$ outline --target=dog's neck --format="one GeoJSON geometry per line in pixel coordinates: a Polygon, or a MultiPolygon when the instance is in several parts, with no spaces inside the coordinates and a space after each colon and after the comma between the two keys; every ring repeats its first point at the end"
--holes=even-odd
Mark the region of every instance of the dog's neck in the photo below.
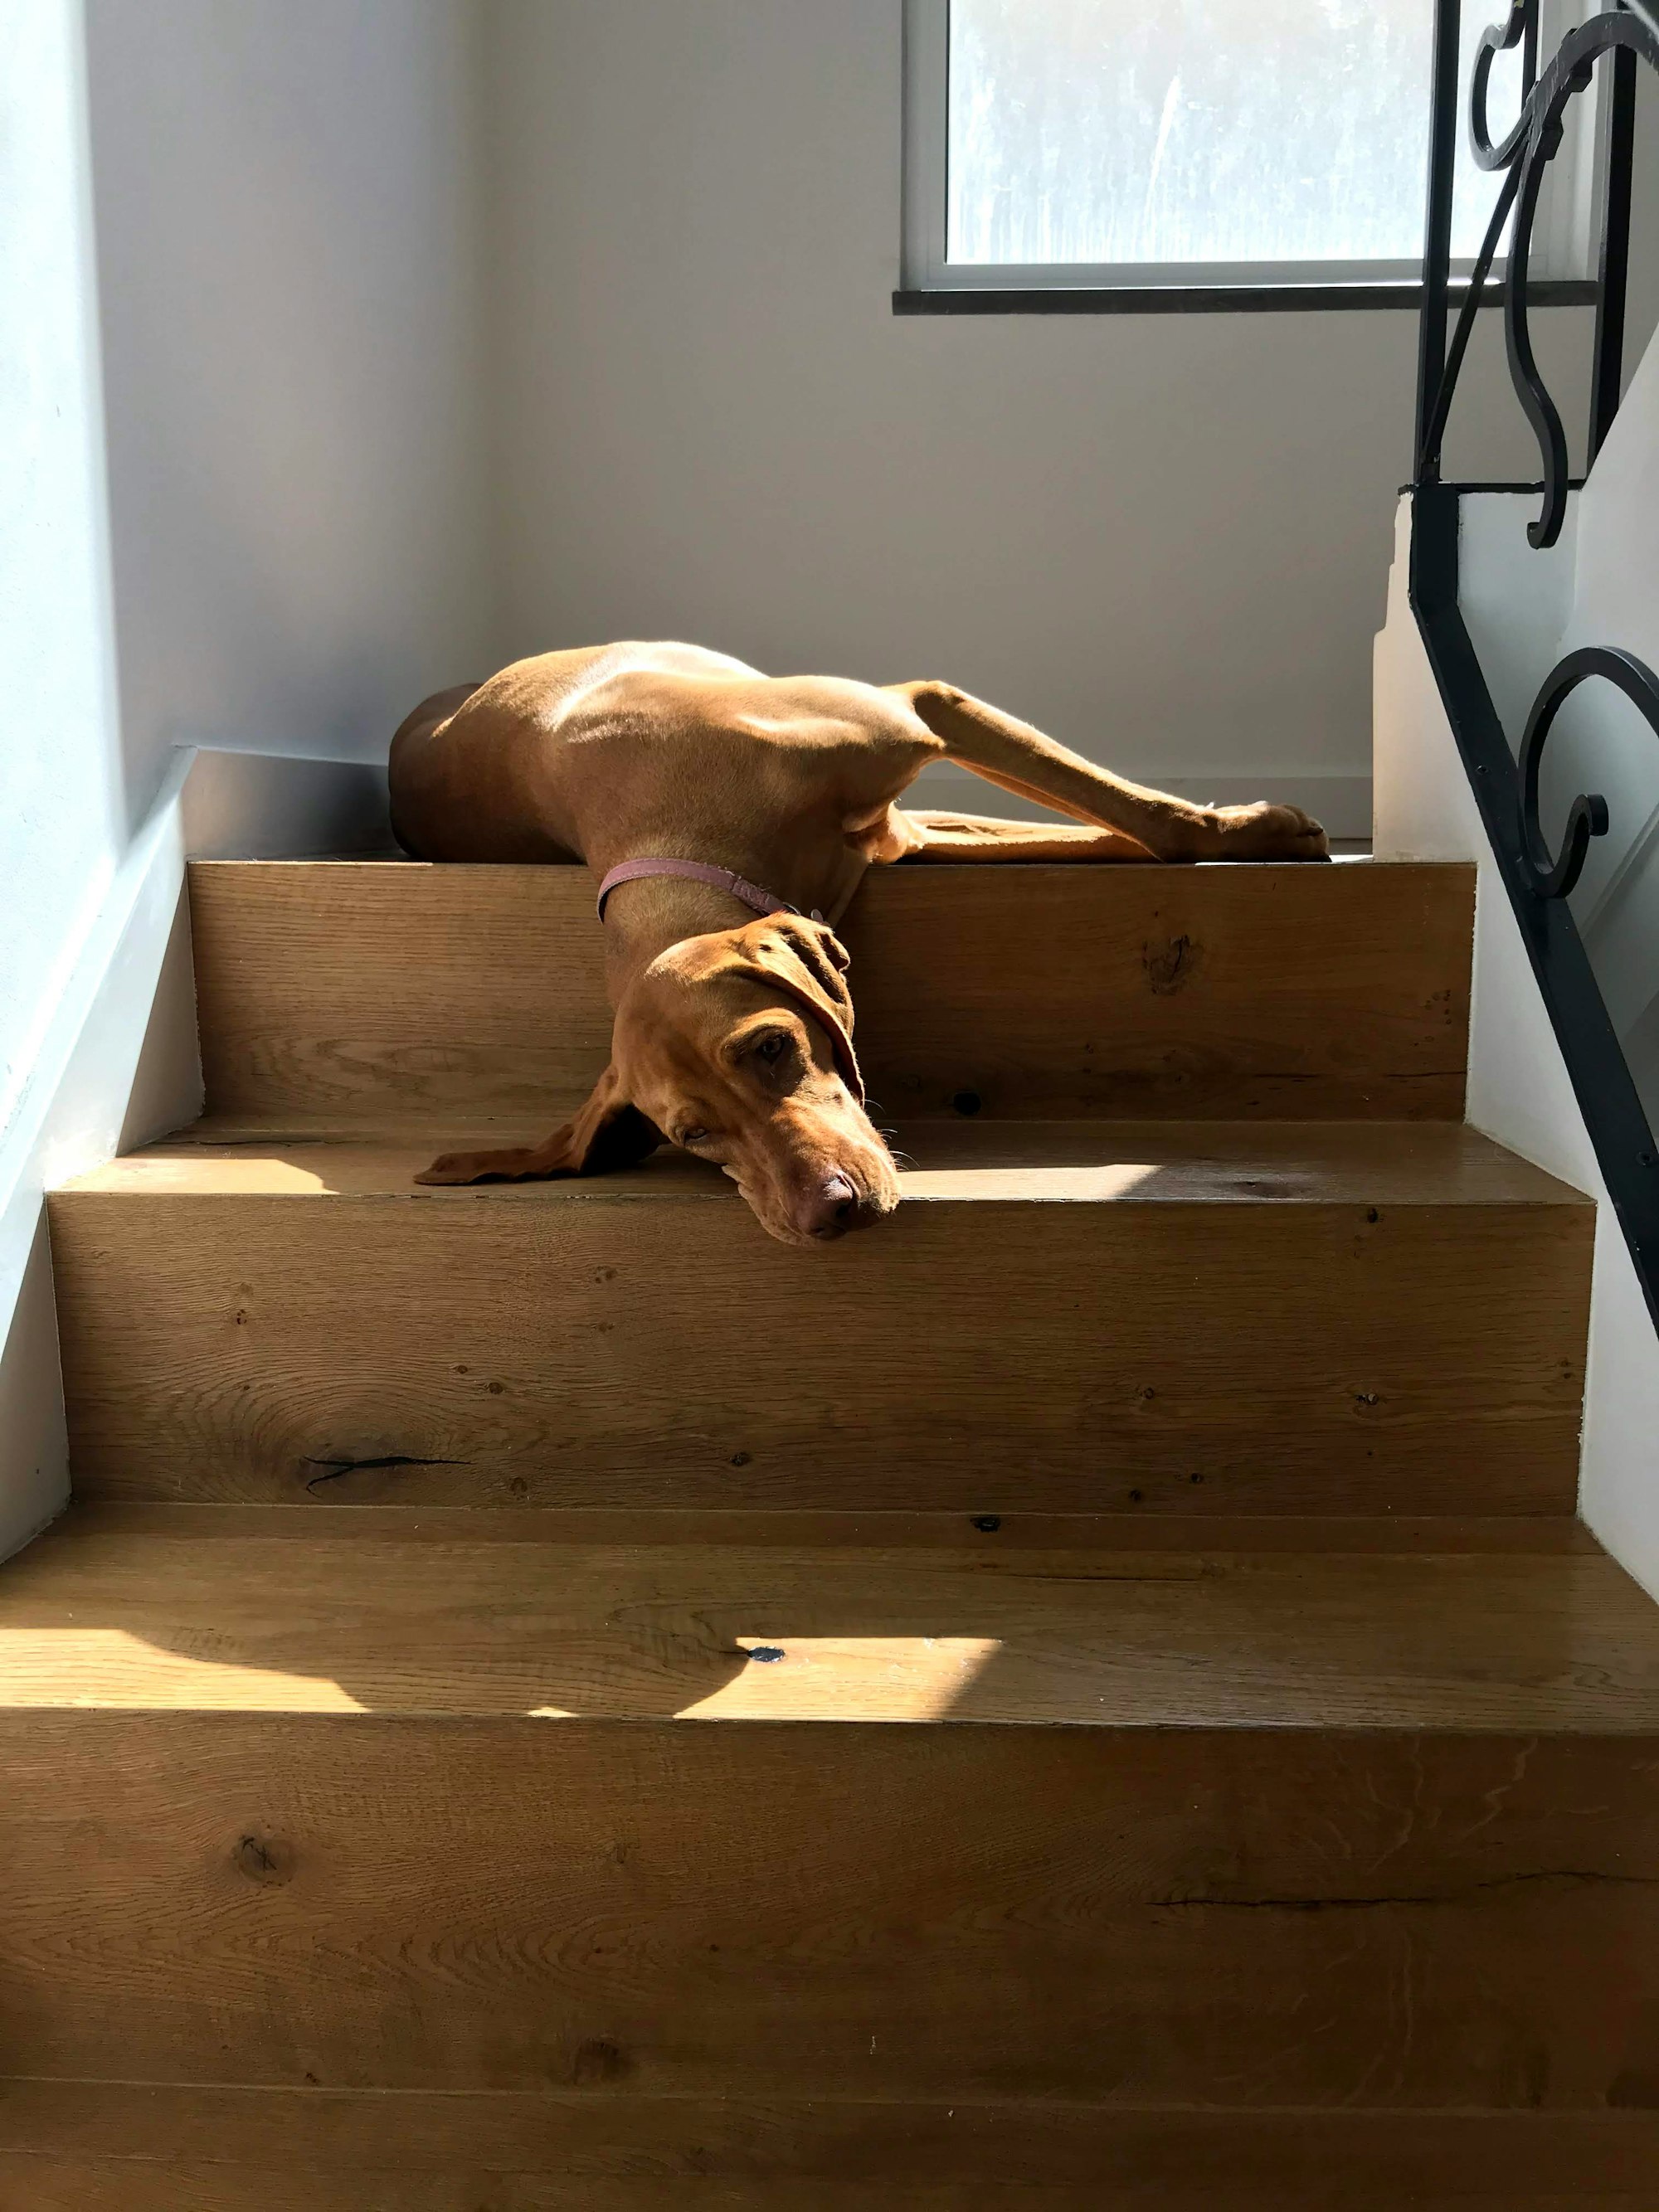
{"type": "Polygon", "coordinates": [[[689,938],[740,927],[757,919],[752,908],[718,887],[679,878],[652,877],[617,884],[606,900],[604,922],[608,994],[613,1004],[627,984],[663,951],[689,938]]]}

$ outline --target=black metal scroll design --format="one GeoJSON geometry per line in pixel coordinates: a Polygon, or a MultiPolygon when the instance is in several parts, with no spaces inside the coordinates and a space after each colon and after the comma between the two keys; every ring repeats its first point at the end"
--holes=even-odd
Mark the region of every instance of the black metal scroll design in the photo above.
{"type": "MultiPolygon", "coordinates": [[[[1416,466],[1419,483],[1437,477],[1448,416],[1497,250],[1515,203],[1522,173],[1518,158],[1528,141],[1539,97],[1536,66],[1540,0],[1512,0],[1507,21],[1486,29],[1478,44],[1470,83],[1469,125],[1472,152],[1479,167],[1489,172],[1502,168],[1507,172],[1475,262],[1455,331],[1421,434],[1416,466]],[[1522,99],[1516,121],[1498,143],[1492,142],[1487,110],[1492,66],[1498,53],[1512,50],[1523,46],[1522,99]]],[[[1426,286],[1432,291],[1437,281],[1443,292],[1447,266],[1454,143],[1449,134],[1439,134],[1435,159],[1441,172],[1431,182],[1431,192],[1445,197],[1448,234],[1442,239],[1439,271],[1425,266],[1426,286]]]]}
{"type": "Polygon", "coordinates": [[[1528,262],[1539,196],[1548,164],[1559,149],[1566,107],[1591,82],[1595,64],[1603,54],[1626,50],[1659,72],[1659,34],[1643,19],[1624,11],[1597,16],[1568,35],[1534,88],[1525,149],[1519,158],[1520,174],[1505,304],[1506,342],[1511,379],[1539,441],[1545,480],[1543,510],[1528,527],[1528,540],[1536,549],[1553,545],[1559,538],[1566,513],[1569,471],[1566,440],[1562,421],[1537,366],[1531,343],[1527,294],[1528,262]]]}
{"type": "Polygon", "coordinates": [[[1630,699],[1659,737],[1659,679],[1640,659],[1620,648],[1589,645],[1568,654],[1546,678],[1528,717],[1520,751],[1520,863],[1532,889],[1544,899],[1565,898],[1579,880],[1592,839],[1607,834],[1609,818],[1606,799],[1599,794],[1579,794],[1572,804],[1559,855],[1552,861],[1539,822],[1539,785],[1543,749],[1559,714],[1569,696],[1585,682],[1597,678],[1612,683],[1630,699]]]}
{"type": "MultiPolygon", "coordinates": [[[[1589,86],[1599,58],[1613,54],[1620,93],[1630,98],[1630,76],[1638,58],[1659,71],[1659,25],[1642,3],[1633,11],[1626,0],[1569,33],[1541,75],[1535,74],[1539,0],[1512,0],[1508,18],[1484,33],[1477,48],[1470,88],[1469,124],[1473,154],[1483,169],[1507,171],[1478,256],[1419,444],[1417,478],[1420,483],[1436,478],[1448,416],[1483,294],[1507,222],[1514,216],[1504,302],[1506,347],[1511,380],[1540,446],[1544,477],[1544,507],[1527,532],[1534,548],[1556,543],[1565,518],[1569,480],[1568,447],[1560,416],[1539,368],[1531,340],[1528,291],[1530,246],[1542,185],[1562,143],[1565,115],[1572,100],[1589,86]],[[1515,125],[1494,143],[1487,113],[1490,74],[1496,55],[1524,42],[1523,98],[1515,125]]],[[[1611,410],[1600,404],[1595,444],[1611,410]]]]}
{"type": "Polygon", "coordinates": [[[1533,357],[1528,318],[1528,252],[1545,173],[1562,144],[1564,115],[1609,53],[1594,368],[1587,450],[1592,466],[1621,400],[1636,93],[1641,64],[1659,69],[1659,0],[1615,0],[1566,38],[1541,74],[1535,68],[1540,0],[1510,0],[1505,21],[1484,33],[1474,62],[1466,118],[1476,160],[1503,180],[1449,347],[1448,339],[1456,136],[1465,90],[1459,67],[1462,0],[1434,0],[1433,93],[1417,391],[1417,467],[1412,489],[1411,605],[1492,856],[1655,1326],[1659,1328],[1659,1144],[1567,897],[1583,874],[1592,841],[1607,830],[1608,809],[1602,795],[1579,792],[1553,856],[1539,823],[1539,790],[1544,751],[1565,703],[1589,681],[1613,684],[1659,736],[1659,677],[1632,655],[1612,646],[1586,646],[1562,659],[1539,690],[1516,760],[1459,603],[1461,488],[1441,481],[1441,449],[1447,416],[1479,306],[1507,224],[1514,222],[1504,301],[1510,374],[1545,458],[1544,506],[1528,532],[1534,547],[1555,543],[1566,514],[1567,456],[1559,416],[1533,357]],[[1494,137],[1487,111],[1494,58],[1523,40],[1522,100],[1515,125],[1494,137]]]}
{"type": "Polygon", "coordinates": [[[1470,132],[1474,154],[1479,167],[1489,171],[1508,167],[1527,136],[1531,123],[1535,85],[1539,0],[1512,0],[1510,16],[1504,24],[1486,29],[1478,44],[1470,93],[1470,132]],[[1510,51],[1524,41],[1523,100],[1516,122],[1497,146],[1492,142],[1486,111],[1491,68],[1498,52],[1510,51]]]}
{"type": "Polygon", "coordinates": [[[1511,166],[1503,185],[1470,277],[1469,284],[1448,351],[1419,459],[1418,475],[1420,482],[1437,474],[1440,453],[1451,402],[1498,246],[1521,183],[1521,169],[1511,166]]]}
{"type": "MultiPolygon", "coordinates": [[[[1459,604],[1461,492],[1454,486],[1431,482],[1414,489],[1410,569],[1411,604],[1492,854],[1655,1325],[1659,1328],[1659,1146],[1566,897],[1541,895],[1539,877],[1553,872],[1536,833],[1536,759],[1561,700],[1588,674],[1612,674],[1593,651],[1594,666],[1571,655],[1552,675],[1534,709],[1527,739],[1533,767],[1529,805],[1523,810],[1516,762],[1459,604]]],[[[1620,664],[1614,682],[1630,669],[1626,655],[1607,655],[1620,664]]]]}

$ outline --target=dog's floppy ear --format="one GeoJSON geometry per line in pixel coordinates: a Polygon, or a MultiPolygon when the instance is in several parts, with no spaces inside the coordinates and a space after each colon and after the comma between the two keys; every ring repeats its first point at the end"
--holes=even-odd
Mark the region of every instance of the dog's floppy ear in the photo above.
{"type": "Polygon", "coordinates": [[[447,1185],[497,1180],[530,1180],[599,1175],[637,1164],[662,1145],[662,1133],[629,1101],[614,1064],[607,1067],[594,1091],[575,1117],[538,1146],[483,1152],[445,1153],[414,1179],[421,1184],[447,1185]]]}
{"type": "Polygon", "coordinates": [[[864,1103],[864,1089],[852,1041],[854,1006],[844,977],[850,963],[847,951],[829,926],[797,915],[777,915],[738,933],[753,963],[769,985],[787,994],[828,1030],[839,1073],[860,1105],[864,1103]]]}

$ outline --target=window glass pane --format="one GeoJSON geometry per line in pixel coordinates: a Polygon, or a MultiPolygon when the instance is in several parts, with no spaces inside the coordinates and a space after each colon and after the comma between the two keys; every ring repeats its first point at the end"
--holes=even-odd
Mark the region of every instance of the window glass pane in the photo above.
{"type": "MultiPolygon", "coordinates": [[[[948,259],[1006,264],[1413,260],[1421,255],[1427,155],[1432,14],[1431,0],[950,0],[948,259]]],[[[1467,257],[1477,251],[1497,187],[1461,153],[1454,252],[1467,257]]],[[[1496,128],[1513,116],[1519,84],[1519,51],[1495,65],[1491,109],[1496,128]]],[[[1504,0],[1465,0],[1463,76],[1481,28],[1506,14],[1504,0]]]]}

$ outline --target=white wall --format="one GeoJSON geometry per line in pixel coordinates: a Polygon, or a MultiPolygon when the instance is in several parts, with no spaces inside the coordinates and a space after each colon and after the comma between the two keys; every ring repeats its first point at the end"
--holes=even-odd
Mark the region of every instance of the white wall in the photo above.
{"type": "MultiPolygon", "coordinates": [[[[1541,789],[1560,814],[1579,789],[1604,794],[1611,817],[1608,835],[1597,842],[1571,904],[1652,1124],[1659,1127],[1659,737],[1618,693],[1597,684],[1575,696],[1550,739],[1541,789]]],[[[1579,502],[1572,602],[1560,642],[1563,652],[1589,642],[1620,646],[1659,672],[1659,346],[1644,358],[1579,502]]]]}
{"type": "Polygon", "coordinates": [[[1659,325],[1659,75],[1644,68],[1639,71],[1638,80],[1633,193],[1634,226],[1628,305],[1632,343],[1626,357],[1628,368],[1633,371],[1644,349],[1659,325]]]}
{"type": "Polygon", "coordinates": [[[167,747],[181,742],[349,758],[383,757],[392,729],[424,692],[487,669],[490,567],[480,465],[481,382],[475,9],[459,0],[88,0],[91,116],[106,383],[123,741],[130,811],[135,821],[153,799],[167,747]]]}
{"type": "Polygon", "coordinates": [[[54,1389],[57,1344],[38,1184],[15,1195],[32,1146],[29,1083],[115,874],[125,838],[116,747],[95,318],[92,305],[90,208],[87,187],[80,16],[73,0],[0,0],[0,668],[4,670],[7,709],[0,727],[0,886],[4,885],[0,945],[0,1553],[46,1520],[63,1494],[62,1404],[54,1389]]]}
{"type": "MultiPolygon", "coordinates": [[[[1461,543],[1462,601],[1467,622],[1510,744],[1518,750],[1534,700],[1548,672],[1572,649],[1592,643],[1620,647],[1659,670],[1659,348],[1650,348],[1636,369],[1618,419],[1584,489],[1572,497],[1560,542],[1545,553],[1529,547],[1525,528],[1540,507],[1535,496],[1485,495],[1465,502],[1461,543]]],[[[1571,906],[1650,1117],[1659,1124],[1659,738],[1629,701],[1599,680],[1579,689],[1563,708],[1547,742],[1540,781],[1542,828],[1553,851],[1576,794],[1595,791],[1608,801],[1609,832],[1594,842],[1571,906]]]]}
{"type": "Polygon", "coordinates": [[[421,693],[488,664],[490,569],[483,477],[477,10],[465,0],[0,0],[0,662],[8,700],[0,748],[0,1555],[62,1504],[67,1475],[41,1189],[189,1115],[200,1105],[181,880],[185,836],[217,851],[317,849],[378,835],[384,811],[375,776],[203,758],[185,799],[183,744],[373,762],[421,693]],[[107,420],[99,404],[99,307],[107,420]]]}
{"type": "MultiPolygon", "coordinates": [[[[1579,1498],[1582,1516],[1613,1554],[1659,1597],[1659,1341],[1613,1212],[1407,600],[1410,517],[1402,502],[1389,614],[1376,653],[1376,847],[1379,858],[1469,859],[1477,862],[1477,908],[1469,1053],[1468,1120],[1499,1141],[1597,1198],[1598,1206],[1579,1498]]],[[[1659,659],[1659,557],[1652,523],[1659,507],[1659,349],[1644,361],[1559,548],[1543,556],[1525,546],[1523,531],[1536,500],[1498,495],[1467,501],[1460,551],[1462,602],[1497,704],[1513,739],[1539,684],[1564,650],[1593,637],[1659,659]]],[[[1607,791],[1614,813],[1611,850],[1632,856],[1632,835],[1659,799],[1659,743],[1630,710],[1608,711],[1587,702],[1562,740],[1577,784],[1607,791]]],[[[1613,945],[1587,940],[1604,981],[1610,950],[1654,986],[1659,887],[1638,874],[1643,928],[1613,945]]]]}
{"type": "MultiPolygon", "coordinates": [[[[900,215],[900,8],[884,0],[499,0],[489,14],[501,606],[500,656],[621,635],[686,635],[777,669],[825,668],[884,680],[935,673],[963,684],[1134,773],[1210,781],[1222,796],[1288,773],[1326,804],[1331,775],[1364,781],[1370,769],[1369,650],[1382,612],[1395,489],[1409,472],[1416,334],[1411,313],[895,319],[900,215]]],[[[1491,477],[1533,465],[1488,315],[1449,454],[1462,473],[1491,477]]],[[[1546,317],[1545,356],[1582,389],[1582,314],[1546,317]]]]}
{"type": "Polygon", "coordinates": [[[124,836],[114,762],[113,676],[102,491],[102,442],[82,90],[80,24],[75,0],[0,0],[0,656],[8,705],[0,726],[0,884],[6,885],[4,925],[0,930],[0,1132],[11,1120],[52,1006],[111,878],[124,836]]]}

